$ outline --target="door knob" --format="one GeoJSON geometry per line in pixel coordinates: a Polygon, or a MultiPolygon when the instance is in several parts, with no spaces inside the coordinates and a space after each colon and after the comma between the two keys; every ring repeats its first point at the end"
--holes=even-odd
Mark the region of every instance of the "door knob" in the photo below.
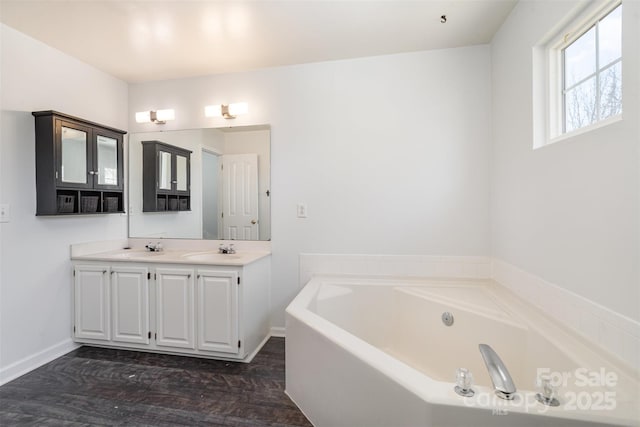
{"type": "Polygon", "coordinates": [[[253,225],[257,224],[257,221],[255,220],[251,220],[251,224],[253,225]]]}

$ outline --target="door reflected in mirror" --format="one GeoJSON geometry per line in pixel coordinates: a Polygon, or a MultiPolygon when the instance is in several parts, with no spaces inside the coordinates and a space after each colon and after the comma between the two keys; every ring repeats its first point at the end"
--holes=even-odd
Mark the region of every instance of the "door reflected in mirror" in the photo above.
{"type": "MultiPolygon", "coordinates": [[[[138,133],[131,134],[129,138],[129,236],[141,238],[183,238],[204,239],[271,240],[270,201],[270,125],[227,128],[138,133]],[[145,139],[159,141],[192,151],[189,169],[185,158],[180,156],[176,158],[175,184],[178,190],[185,191],[190,182],[186,174],[190,174],[191,206],[190,211],[142,212],[142,176],[142,143],[145,139]]],[[[171,155],[165,162],[159,158],[158,183],[159,188],[171,188],[171,155]]]]}
{"type": "Polygon", "coordinates": [[[222,235],[222,239],[245,240],[259,240],[259,234],[260,224],[258,220],[259,214],[259,193],[258,154],[252,153],[250,154],[227,154],[222,156],[222,235]]]}

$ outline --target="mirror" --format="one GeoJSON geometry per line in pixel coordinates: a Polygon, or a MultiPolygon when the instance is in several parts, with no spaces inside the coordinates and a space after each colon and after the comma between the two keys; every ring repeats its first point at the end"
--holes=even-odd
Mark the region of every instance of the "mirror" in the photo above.
{"type": "MultiPolygon", "coordinates": [[[[271,240],[270,203],[270,125],[248,126],[136,133],[129,135],[129,209],[129,236],[135,238],[175,238],[245,240],[271,240]],[[190,168],[190,210],[180,210],[169,212],[143,212],[142,155],[142,141],[159,141],[192,151],[189,169],[186,157],[176,156],[176,183],[178,190],[186,191],[189,180],[187,176],[190,168]]],[[[171,188],[171,154],[162,152],[159,159],[158,188],[171,188]]]]}
{"type": "Polygon", "coordinates": [[[167,190],[171,190],[171,154],[167,152],[162,151],[160,152],[159,167],[159,181],[158,185],[160,189],[167,190]]]}
{"type": "Polygon", "coordinates": [[[70,183],[87,184],[87,133],[79,130],[62,126],[61,145],[61,181],[65,183],[70,183]]]}
{"type": "Polygon", "coordinates": [[[176,158],[176,189],[179,191],[187,191],[187,158],[183,156],[178,155],[176,158]]]}
{"type": "Polygon", "coordinates": [[[109,137],[98,135],[97,138],[97,150],[98,172],[98,185],[118,185],[118,178],[117,174],[118,170],[117,140],[109,137]]]}

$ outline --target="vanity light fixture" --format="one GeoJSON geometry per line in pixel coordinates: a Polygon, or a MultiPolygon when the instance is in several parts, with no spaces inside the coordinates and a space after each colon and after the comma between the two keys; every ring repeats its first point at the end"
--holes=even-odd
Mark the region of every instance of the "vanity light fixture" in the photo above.
{"type": "Polygon", "coordinates": [[[226,105],[225,104],[219,105],[211,105],[205,107],[205,117],[223,117],[226,119],[234,119],[237,115],[246,114],[248,111],[248,103],[244,102],[234,103],[226,105]]]}
{"type": "Polygon", "coordinates": [[[158,124],[162,124],[166,123],[166,121],[175,119],[175,111],[172,109],[166,109],[162,110],[152,111],[137,112],[135,117],[137,123],[148,123],[152,122],[158,124]]]}

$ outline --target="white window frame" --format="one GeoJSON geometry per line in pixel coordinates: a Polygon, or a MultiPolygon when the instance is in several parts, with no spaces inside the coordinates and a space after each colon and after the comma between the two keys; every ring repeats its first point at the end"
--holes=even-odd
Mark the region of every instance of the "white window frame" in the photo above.
{"type": "MultiPolygon", "coordinates": [[[[534,133],[533,149],[539,148],[610,124],[622,120],[622,113],[597,121],[589,125],[568,132],[564,131],[565,116],[564,105],[564,87],[563,50],[579,38],[598,22],[621,4],[623,0],[609,0],[605,2],[594,0],[585,8],[575,13],[560,25],[561,29],[533,48],[534,79],[533,83],[534,133]]],[[[623,100],[624,98],[624,78],[623,80],[623,100]]],[[[620,62],[624,56],[623,51],[620,62]]]]}

